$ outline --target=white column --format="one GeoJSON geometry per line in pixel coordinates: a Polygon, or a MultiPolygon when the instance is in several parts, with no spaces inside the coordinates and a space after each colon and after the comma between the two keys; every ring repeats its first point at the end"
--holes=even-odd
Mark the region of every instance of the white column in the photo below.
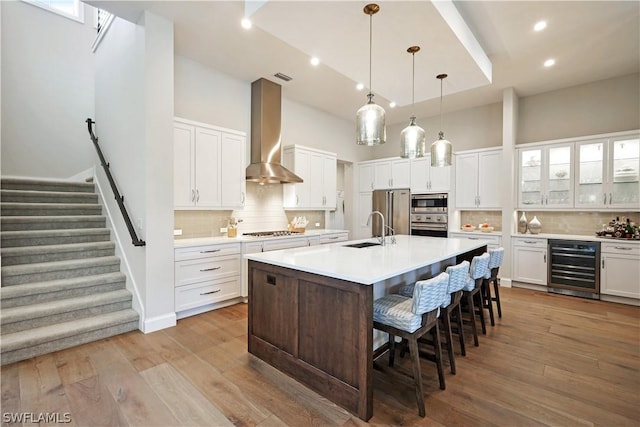
{"type": "Polygon", "coordinates": [[[501,180],[501,188],[497,190],[502,193],[503,197],[502,216],[502,245],[505,249],[505,256],[500,271],[501,285],[511,287],[511,275],[512,271],[511,264],[512,260],[511,247],[511,238],[517,229],[516,206],[516,184],[515,179],[517,175],[515,172],[515,147],[517,136],[518,108],[518,98],[514,88],[506,88],[503,93],[503,176],[508,179],[501,180]]]}

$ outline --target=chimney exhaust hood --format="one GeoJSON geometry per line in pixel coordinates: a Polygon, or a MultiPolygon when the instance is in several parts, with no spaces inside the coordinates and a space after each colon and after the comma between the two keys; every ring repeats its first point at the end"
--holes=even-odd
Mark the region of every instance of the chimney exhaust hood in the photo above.
{"type": "Polygon", "coordinates": [[[287,183],[302,183],[302,179],[281,165],[281,85],[262,78],[252,82],[251,109],[251,163],[246,169],[246,180],[262,184],[287,183]]]}

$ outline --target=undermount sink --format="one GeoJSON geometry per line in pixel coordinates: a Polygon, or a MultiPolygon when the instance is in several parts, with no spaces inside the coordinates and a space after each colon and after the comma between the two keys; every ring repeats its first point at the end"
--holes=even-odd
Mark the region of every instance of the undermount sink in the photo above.
{"type": "Polygon", "coordinates": [[[372,242],[360,242],[362,243],[357,243],[345,245],[343,246],[347,247],[358,248],[362,248],[381,245],[380,243],[372,242]]]}

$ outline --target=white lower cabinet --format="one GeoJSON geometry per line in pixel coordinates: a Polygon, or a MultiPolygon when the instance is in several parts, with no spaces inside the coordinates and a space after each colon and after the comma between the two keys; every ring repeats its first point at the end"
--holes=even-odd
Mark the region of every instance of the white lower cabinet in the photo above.
{"type": "Polygon", "coordinates": [[[462,238],[472,240],[483,240],[487,242],[487,249],[498,249],[501,245],[501,237],[500,235],[485,233],[458,232],[450,232],[448,237],[455,238],[462,238]]]}
{"type": "Polygon", "coordinates": [[[601,243],[601,294],[640,299],[640,283],[638,276],[640,273],[640,245],[636,243],[612,243],[601,243]]]}
{"type": "Polygon", "coordinates": [[[513,275],[512,280],[527,283],[545,286],[547,285],[547,239],[542,238],[524,237],[514,237],[512,240],[513,260],[512,269],[513,275]]]}
{"type": "Polygon", "coordinates": [[[237,243],[188,247],[175,249],[175,309],[178,318],[189,316],[224,306],[224,302],[241,296],[241,245],[237,243]]]}

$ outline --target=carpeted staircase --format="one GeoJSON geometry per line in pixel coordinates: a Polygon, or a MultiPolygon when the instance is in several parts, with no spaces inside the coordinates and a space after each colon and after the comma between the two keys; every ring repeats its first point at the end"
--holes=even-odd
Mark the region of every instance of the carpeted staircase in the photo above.
{"type": "Polygon", "coordinates": [[[0,333],[1,361],[2,365],[137,329],[139,314],[132,309],[132,296],[125,286],[126,277],[120,270],[120,259],[115,256],[115,245],[111,240],[93,183],[16,179],[1,179],[1,204],[0,233],[1,244],[0,333]]]}

